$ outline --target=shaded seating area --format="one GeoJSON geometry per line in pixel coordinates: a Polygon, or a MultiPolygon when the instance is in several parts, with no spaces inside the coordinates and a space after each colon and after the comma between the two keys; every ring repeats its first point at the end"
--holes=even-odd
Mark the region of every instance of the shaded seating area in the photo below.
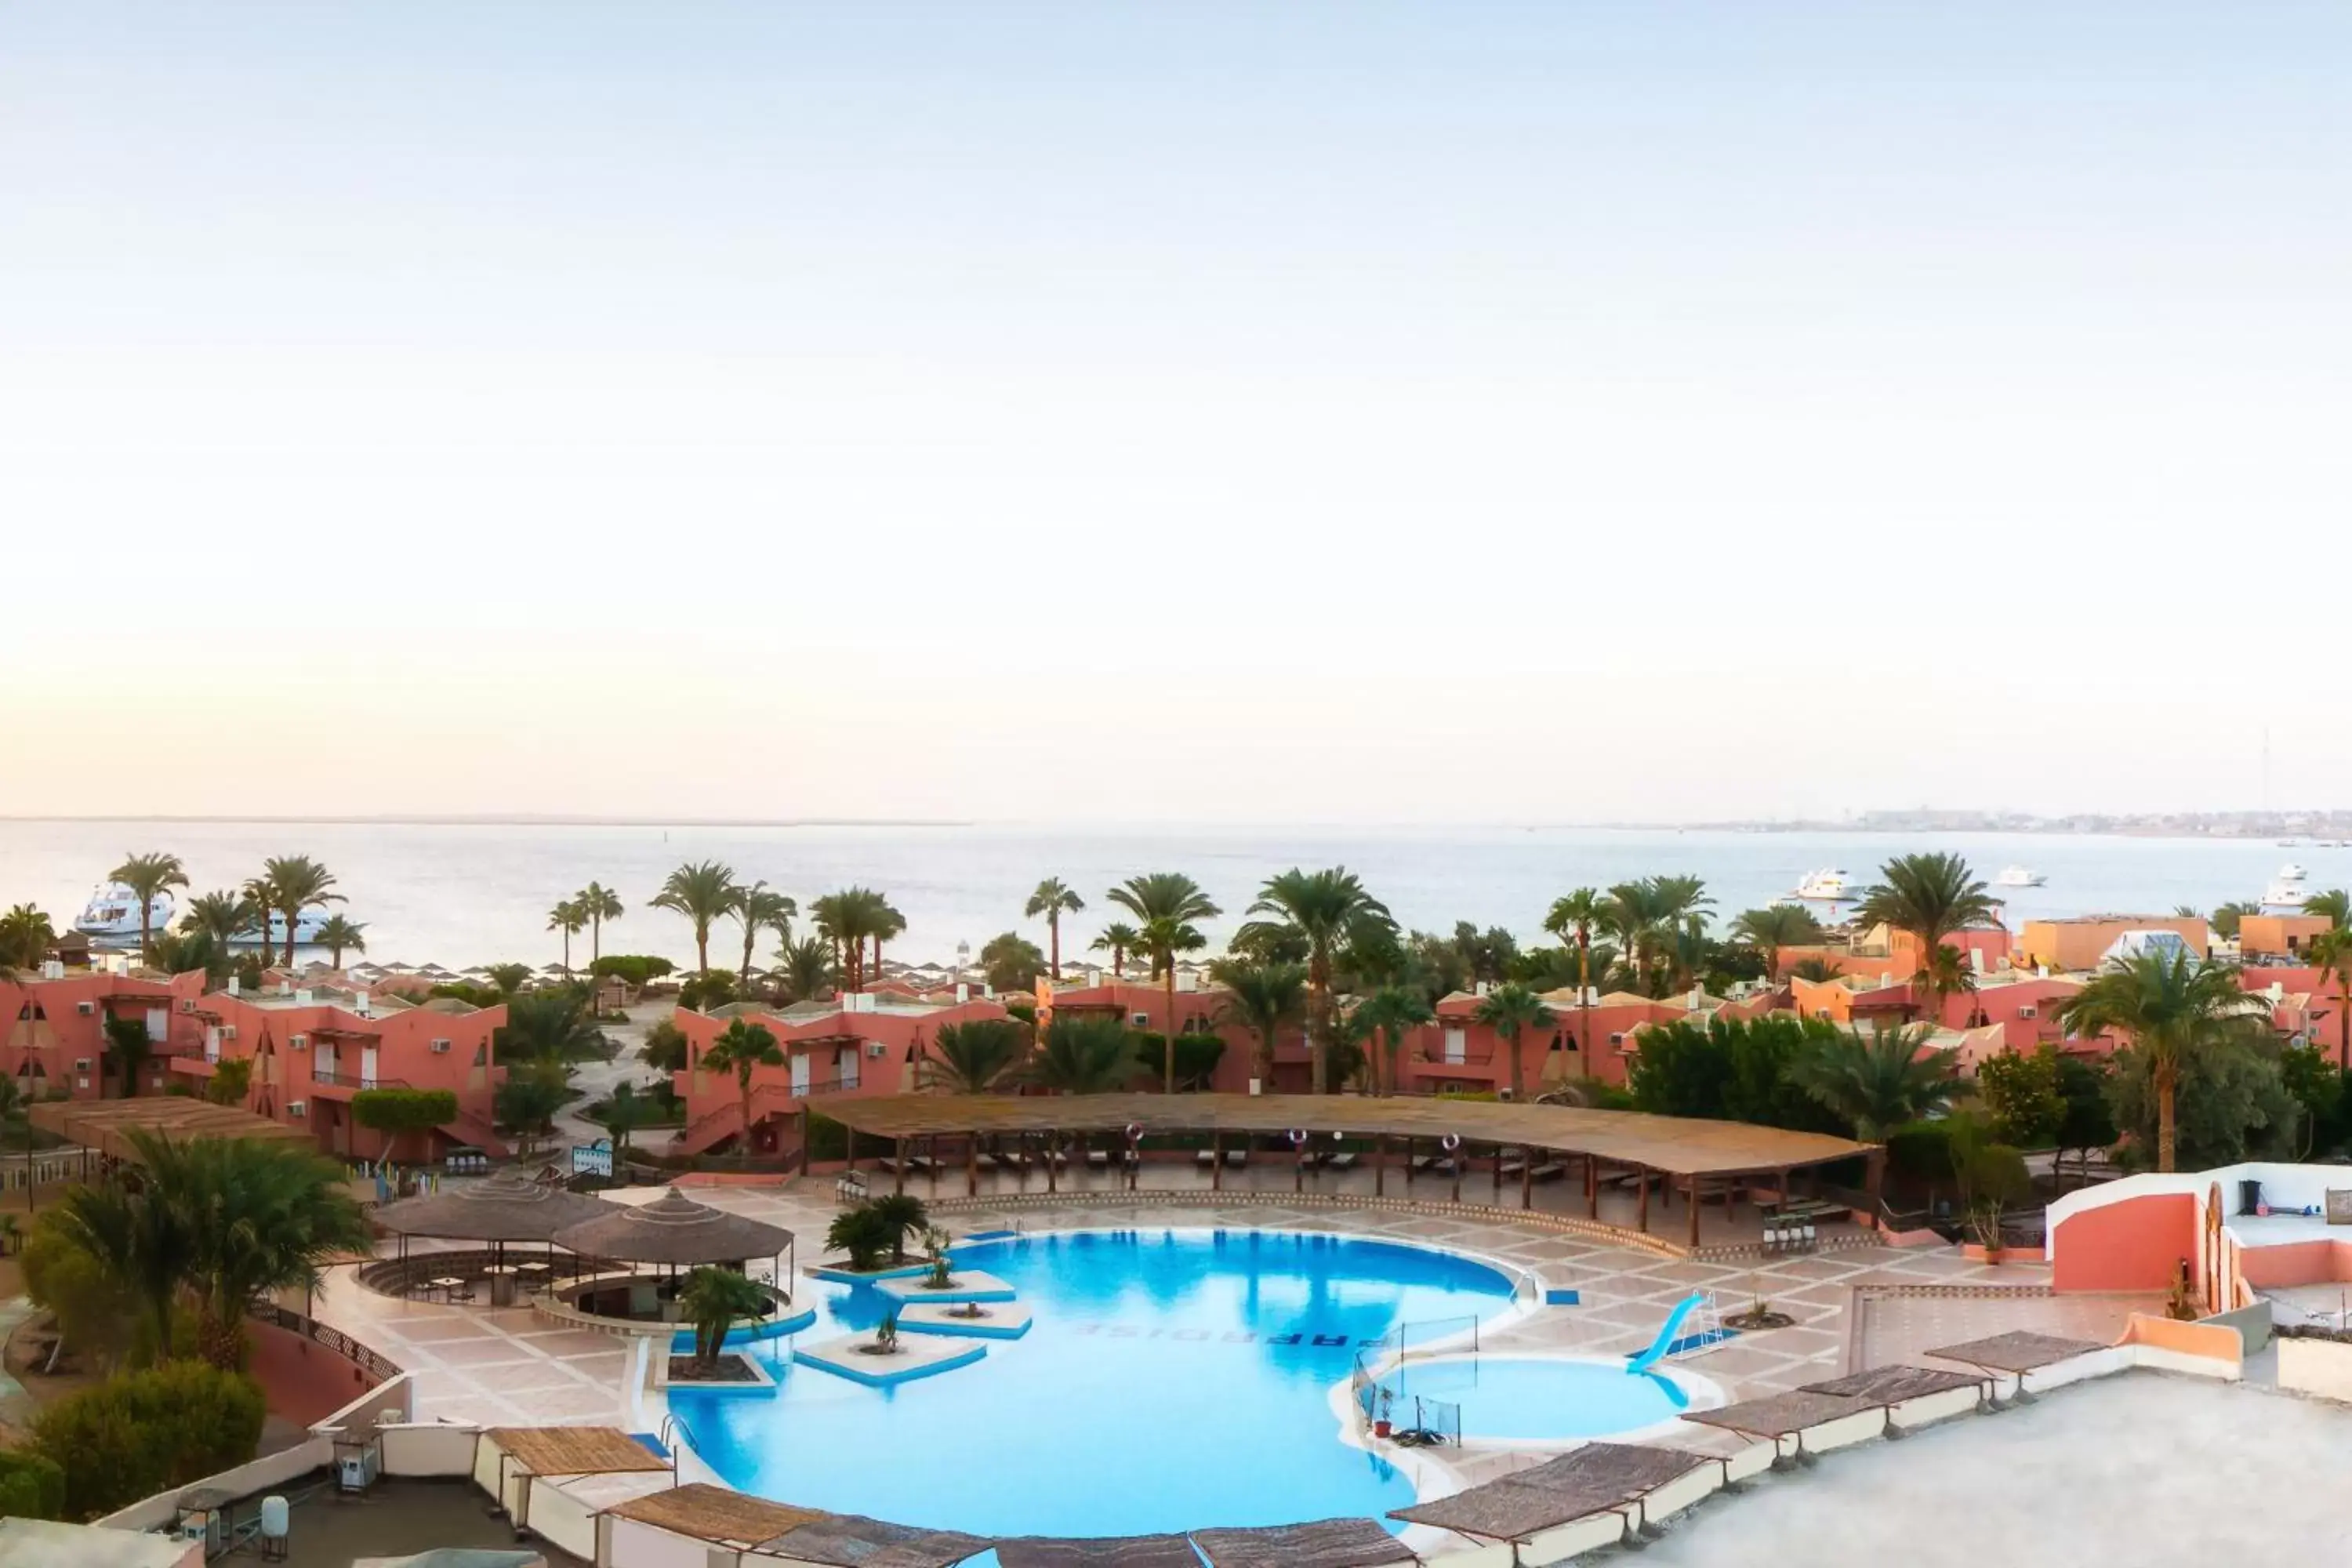
{"type": "Polygon", "coordinates": [[[490,1305],[510,1305],[520,1289],[552,1277],[556,1269],[555,1237],[559,1231],[614,1212],[616,1205],[509,1169],[479,1182],[383,1205],[373,1216],[377,1225],[401,1237],[398,1258],[362,1269],[362,1282],[394,1294],[437,1293],[446,1299],[466,1299],[478,1280],[487,1283],[490,1305]],[[488,1244],[487,1251],[410,1254],[406,1242],[412,1237],[488,1244]],[[536,1244],[545,1249],[541,1258],[509,1262],[507,1246],[536,1244]]]}
{"type": "Polygon", "coordinates": [[[1909,1428],[1975,1410],[1990,1397],[1992,1384],[1984,1374],[1892,1363],[1843,1377],[1804,1384],[1801,1392],[1867,1401],[1886,1407],[1888,1436],[1898,1436],[1909,1428]]]}
{"type": "Polygon", "coordinates": [[[999,1542],[996,1548],[1000,1568],[1200,1568],[1200,1559],[1188,1538],[1181,1534],[1158,1534],[1142,1536],[1073,1539],[1019,1537],[999,1542]]]}
{"type": "Polygon", "coordinates": [[[1531,1565],[1549,1563],[1625,1540],[1654,1512],[1661,1516],[1693,1502],[1722,1484],[1725,1461],[1684,1450],[1595,1441],[1565,1455],[1439,1500],[1391,1511],[1390,1518],[1434,1527],[1510,1548],[1515,1562],[1531,1565]]]}
{"type": "Polygon", "coordinates": [[[742,1270],[751,1259],[770,1258],[777,1282],[788,1281],[794,1237],[789,1229],[694,1202],[673,1187],[651,1203],[635,1206],[600,1203],[602,1213],[554,1233],[554,1243],[577,1255],[660,1269],[660,1276],[594,1281],[580,1307],[597,1315],[646,1321],[674,1319],[679,1271],[709,1265],[742,1270]]]}
{"type": "Polygon", "coordinates": [[[1710,1410],[1685,1413],[1682,1419],[1769,1441],[1774,1445],[1774,1464],[1780,1465],[1885,1435],[1887,1422],[1886,1403],[1875,1399],[1800,1390],[1737,1403],[1710,1410]]]}
{"type": "Polygon", "coordinates": [[[751,1561],[761,1568],[949,1568],[988,1549],[988,1541],[961,1532],[900,1525],[856,1515],[822,1515],[760,1545],[751,1561]]]}
{"type": "Polygon", "coordinates": [[[1370,1519],[1349,1518],[1265,1528],[1202,1530],[1192,1533],[1193,1543],[1211,1568],[1400,1568],[1421,1561],[1399,1538],[1370,1519]]]}

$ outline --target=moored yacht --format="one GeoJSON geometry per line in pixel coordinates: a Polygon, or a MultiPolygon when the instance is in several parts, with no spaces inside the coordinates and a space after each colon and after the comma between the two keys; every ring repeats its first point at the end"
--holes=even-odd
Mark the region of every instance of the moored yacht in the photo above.
{"type": "Polygon", "coordinates": [[[2280,868],[2263,895],[2263,903],[2267,907],[2299,908],[2306,902],[2308,895],[2304,884],[2307,872],[2299,864],[2289,862],[2280,868]]]}
{"type": "MultiPolygon", "coordinates": [[[[99,886],[74,923],[74,930],[96,940],[137,942],[142,931],[139,899],[132,889],[116,881],[99,886]]],[[[174,902],[169,890],[159,891],[147,909],[147,930],[158,932],[168,929],[174,911],[174,902]]]]}
{"type": "Polygon", "coordinates": [[[2043,886],[2047,879],[2045,874],[2021,865],[2011,865],[2001,869],[1995,879],[1996,885],[2004,887],[2036,888],[2043,886]]]}
{"type": "Polygon", "coordinates": [[[1801,878],[1795,890],[1795,897],[1803,900],[1824,901],[1842,901],[1851,897],[1848,874],[1843,869],[1831,868],[1812,870],[1801,878]]]}

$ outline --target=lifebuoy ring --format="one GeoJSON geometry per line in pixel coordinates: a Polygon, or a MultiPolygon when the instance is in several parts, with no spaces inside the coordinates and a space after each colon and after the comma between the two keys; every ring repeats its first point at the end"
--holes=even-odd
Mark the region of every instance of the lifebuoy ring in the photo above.
{"type": "Polygon", "coordinates": [[[1294,1147],[1302,1146],[1307,1141],[1309,1134],[1306,1129],[1295,1128],[1289,1131],[1288,1137],[1294,1147]]]}
{"type": "Polygon", "coordinates": [[[1129,1122],[1125,1129],[1125,1135],[1130,1145],[1139,1142],[1143,1131],[1139,1123],[1129,1122]]]}
{"type": "Polygon", "coordinates": [[[1458,1151],[1462,1142],[1458,1134],[1447,1133],[1441,1140],[1442,1146],[1448,1154],[1458,1151]]]}

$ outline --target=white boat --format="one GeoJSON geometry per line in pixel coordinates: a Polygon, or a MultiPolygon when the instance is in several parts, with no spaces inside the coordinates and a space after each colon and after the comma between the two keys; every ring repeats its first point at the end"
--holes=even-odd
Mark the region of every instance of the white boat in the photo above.
{"type": "Polygon", "coordinates": [[[1995,879],[1996,885],[2004,887],[2036,888],[2043,886],[2047,879],[2045,874],[2023,866],[2012,865],[2002,868],[1995,879]]]}
{"type": "Polygon", "coordinates": [[[2308,896],[2304,885],[2307,872],[2299,864],[2289,862],[2281,868],[2265,891],[2263,901],[2266,907],[2300,908],[2305,903],[2308,896]]]}
{"type": "Polygon", "coordinates": [[[1848,875],[1844,870],[1832,868],[1812,870],[1801,878],[1795,890],[1795,896],[1801,900],[1826,901],[1842,901],[1851,898],[1848,875]]]}
{"type": "MultiPolygon", "coordinates": [[[[127,939],[135,942],[142,931],[138,897],[131,888],[118,882],[99,885],[73,925],[76,931],[95,939],[127,939]]],[[[148,907],[148,929],[151,933],[168,930],[175,907],[170,891],[159,891],[148,907]]]]}
{"type": "MultiPolygon", "coordinates": [[[[316,910],[305,910],[298,918],[295,927],[295,943],[299,946],[318,944],[320,932],[330,916],[316,910]]],[[[286,942],[286,922],[282,912],[273,912],[268,918],[268,942],[281,950],[286,942]]],[[[260,943],[263,939],[254,929],[249,927],[231,939],[232,946],[252,946],[260,943]]]]}

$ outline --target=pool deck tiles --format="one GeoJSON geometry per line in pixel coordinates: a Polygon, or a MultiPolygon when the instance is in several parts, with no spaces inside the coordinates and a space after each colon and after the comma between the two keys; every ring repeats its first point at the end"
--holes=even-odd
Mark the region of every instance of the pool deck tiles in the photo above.
{"type": "Polygon", "coordinates": [[[1026,1334],[1033,1325],[1030,1309],[1014,1301],[982,1305],[982,1316],[977,1319],[958,1316],[955,1304],[941,1302],[920,1302],[907,1304],[897,1316],[901,1332],[1003,1340],[1017,1339],[1026,1334]]]}
{"type": "Polygon", "coordinates": [[[822,1341],[794,1349],[793,1361],[868,1386],[885,1387],[946,1373],[979,1361],[987,1354],[988,1345],[973,1338],[950,1338],[930,1333],[900,1336],[896,1352],[887,1356],[861,1352],[875,1342],[872,1333],[857,1333],[822,1341]]]}

